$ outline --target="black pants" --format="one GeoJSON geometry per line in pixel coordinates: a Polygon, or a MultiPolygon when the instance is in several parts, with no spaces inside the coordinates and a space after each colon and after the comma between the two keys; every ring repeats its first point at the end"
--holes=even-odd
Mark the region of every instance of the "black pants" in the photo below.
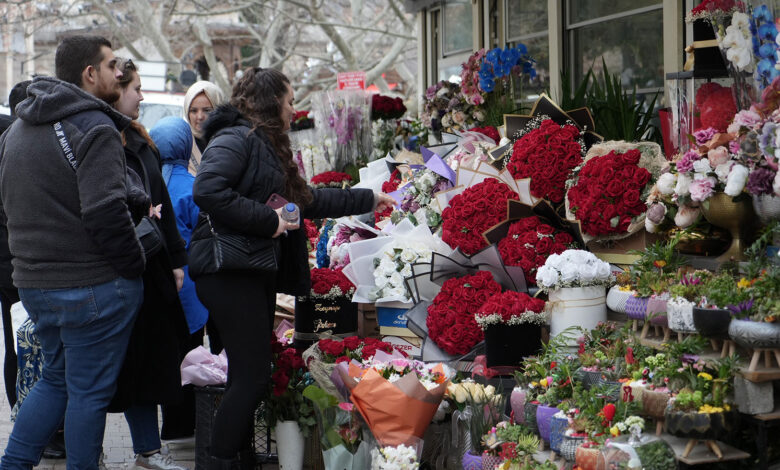
{"type": "Polygon", "coordinates": [[[271,355],[270,341],[275,303],[275,277],[243,273],[219,273],[212,275],[204,275],[196,280],[197,294],[216,324],[228,358],[228,379],[227,388],[215,417],[212,431],[210,455],[227,459],[234,458],[250,441],[254,428],[254,416],[256,408],[267,392],[270,379],[271,355]]]}
{"type": "Polygon", "coordinates": [[[16,391],[16,383],[18,366],[16,353],[14,347],[16,340],[14,333],[11,317],[11,305],[19,301],[18,291],[14,288],[0,288],[0,307],[2,314],[2,321],[4,340],[5,353],[4,358],[4,379],[5,389],[9,404],[12,409],[17,400],[16,391]]]}

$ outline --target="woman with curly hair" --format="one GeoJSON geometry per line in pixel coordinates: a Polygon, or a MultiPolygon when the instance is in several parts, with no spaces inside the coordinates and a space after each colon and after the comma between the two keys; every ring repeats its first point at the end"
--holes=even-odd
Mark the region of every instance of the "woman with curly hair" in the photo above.
{"type": "Polygon", "coordinates": [[[381,210],[394,203],[390,196],[365,189],[311,189],[299,174],[297,165],[293,160],[288,133],[294,110],[293,103],[294,95],[287,76],[276,70],[256,67],[247,70],[234,87],[229,104],[217,108],[203,125],[204,135],[208,142],[193,188],[194,200],[201,210],[201,216],[192,236],[192,244],[210,235],[208,218],[216,233],[241,235],[272,240],[268,247],[276,255],[278,271],[222,271],[205,273],[204,266],[197,266],[191,252],[190,273],[195,279],[197,294],[216,322],[228,357],[228,385],[215,417],[209,450],[210,469],[253,468],[255,455],[247,446],[252,436],[254,412],[269,389],[271,357],[271,337],[277,291],[293,295],[304,295],[311,289],[305,231],[300,229],[301,224],[283,220],[280,207],[276,210],[266,204],[273,193],[298,205],[303,218],[332,218],[381,210]]]}

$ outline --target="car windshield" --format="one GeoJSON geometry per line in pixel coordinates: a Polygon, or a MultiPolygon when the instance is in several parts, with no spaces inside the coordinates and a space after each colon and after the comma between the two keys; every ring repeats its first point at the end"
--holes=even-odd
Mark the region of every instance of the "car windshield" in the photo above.
{"type": "Polygon", "coordinates": [[[170,104],[153,103],[141,102],[140,107],[139,122],[147,129],[151,129],[158,120],[168,116],[180,117],[182,114],[182,106],[178,105],[170,104]]]}

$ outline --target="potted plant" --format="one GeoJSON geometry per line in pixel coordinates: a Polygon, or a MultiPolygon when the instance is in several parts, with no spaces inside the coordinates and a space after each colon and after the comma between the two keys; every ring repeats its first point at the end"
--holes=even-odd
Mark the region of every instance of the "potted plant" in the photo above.
{"type": "Polygon", "coordinates": [[[530,433],[527,428],[521,425],[516,425],[506,421],[501,421],[489,430],[482,438],[481,446],[484,450],[482,454],[482,466],[483,470],[493,470],[498,465],[502,464],[507,458],[518,461],[526,457],[532,457],[534,452],[538,447],[539,442],[537,438],[530,433]],[[533,450],[529,449],[531,442],[537,445],[533,450]],[[524,442],[522,446],[518,444],[522,439],[524,442]],[[532,436],[532,439],[525,438],[525,436],[532,436]]]}
{"type": "Polygon", "coordinates": [[[748,300],[746,291],[739,288],[737,282],[732,274],[728,272],[723,272],[708,279],[701,288],[701,296],[697,305],[693,307],[693,318],[696,329],[702,336],[712,339],[728,339],[728,331],[732,316],[731,312],[726,306],[731,305],[737,305],[743,301],[748,300]]]}
{"type": "Polygon", "coordinates": [[[556,336],[573,325],[586,329],[591,329],[601,322],[606,320],[606,288],[611,286],[614,281],[609,264],[600,260],[592,253],[582,250],[567,250],[562,253],[549,256],[545,263],[537,272],[537,284],[541,290],[547,291],[551,305],[551,337],[556,336]]]}
{"type": "Polygon", "coordinates": [[[729,327],[729,337],[738,344],[749,349],[773,349],[780,348],[780,323],[777,319],[780,315],[780,266],[772,261],[767,254],[767,246],[776,235],[780,233],[780,222],[775,221],[763,233],[759,239],[745,252],[750,260],[747,267],[746,274],[737,284],[737,289],[745,291],[748,299],[739,303],[726,306],[734,317],[729,327]]]}
{"type": "Polygon", "coordinates": [[[277,437],[280,465],[291,469],[302,468],[304,451],[304,437],[309,435],[311,430],[316,423],[313,408],[310,402],[303,397],[303,391],[313,381],[306,368],[300,352],[294,348],[285,348],[278,343],[272,334],[272,362],[271,389],[269,397],[266,401],[266,419],[269,426],[275,429],[277,437]]]}
{"type": "Polygon", "coordinates": [[[520,293],[513,291],[505,291],[488,299],[475,313],[475,319],[477,323],[484,332],[488,367],[501,366],[514,366],[519,365],[523,357],[538,353],[541,348],[541,325],[548,323],[548,314],[544,311],[545,305],[544,300],[532,298],[525,293],[520,293]]]}
{"type": "Polygon", "coordinates": [[[294,337],[296,347],[305,348],[317,341],[322,333],[329,332],[336,335],[349,336],[357,333],[357,304],[350,301],[355,291],[355,286],[343,273],[341,269],[321,268],[313,268],[311,272],[311,289],[308,296],[300,296],[296,298],[295,309],[295,332],[294,337]]]}
{"type": "Polygon", "coordinates": [[[679,282],[671,284],[669,290],[671,297],[667,304],[667,311],[669,326],[672,331],[679,333],[693,333],[697,331],[693,320],[693,309],[701,295],[700,292],[705,282],[711,277],[711,272],[704,270],[698,270],[691,273],[684,274],[680,277],[679,282]]]}

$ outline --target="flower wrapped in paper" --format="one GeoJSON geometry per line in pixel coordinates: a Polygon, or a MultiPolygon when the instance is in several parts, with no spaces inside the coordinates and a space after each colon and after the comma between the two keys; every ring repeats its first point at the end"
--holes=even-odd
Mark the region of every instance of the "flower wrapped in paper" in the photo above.
{"type": "Polygon", "coordinates": [[[352,403],[340,402],[336,397],[317,386],[309,385],[303,392],[303,396],[313,404],[320,432],[320,442],[322,449],[325,470],[362,470],[368,468],[370,464],[371,436],[362,430],[360,418],[352,403]]]}
{"type": "Polygon", "coordinates": [[[575,170],[572,179],[567,182],[566,208],[567,218],[580,223],[586,244],[592,240],[612,240],[624,238],[644,228],[647,209],[646,201],[655,182],[667,164],[659,145],[651,142],[629,143],[618,141],[611,141],[592,147],[582,165],[575,170]]]}
{"type": "Polygon", "coordinates": [[[420,362],[397,357],[388,361],[385,355],[377,353],[374,360],[364,364],[353,362],[348,366],[342,362],[334,371],[339,374],[350,394],[350,399],[360,412],[375,438],[384,445],[398,445],[408,442],[410,435],[421,439],[441,403],[449,382],[445,374],[445,369],[441,364],[430,366],[420,362]]]}

